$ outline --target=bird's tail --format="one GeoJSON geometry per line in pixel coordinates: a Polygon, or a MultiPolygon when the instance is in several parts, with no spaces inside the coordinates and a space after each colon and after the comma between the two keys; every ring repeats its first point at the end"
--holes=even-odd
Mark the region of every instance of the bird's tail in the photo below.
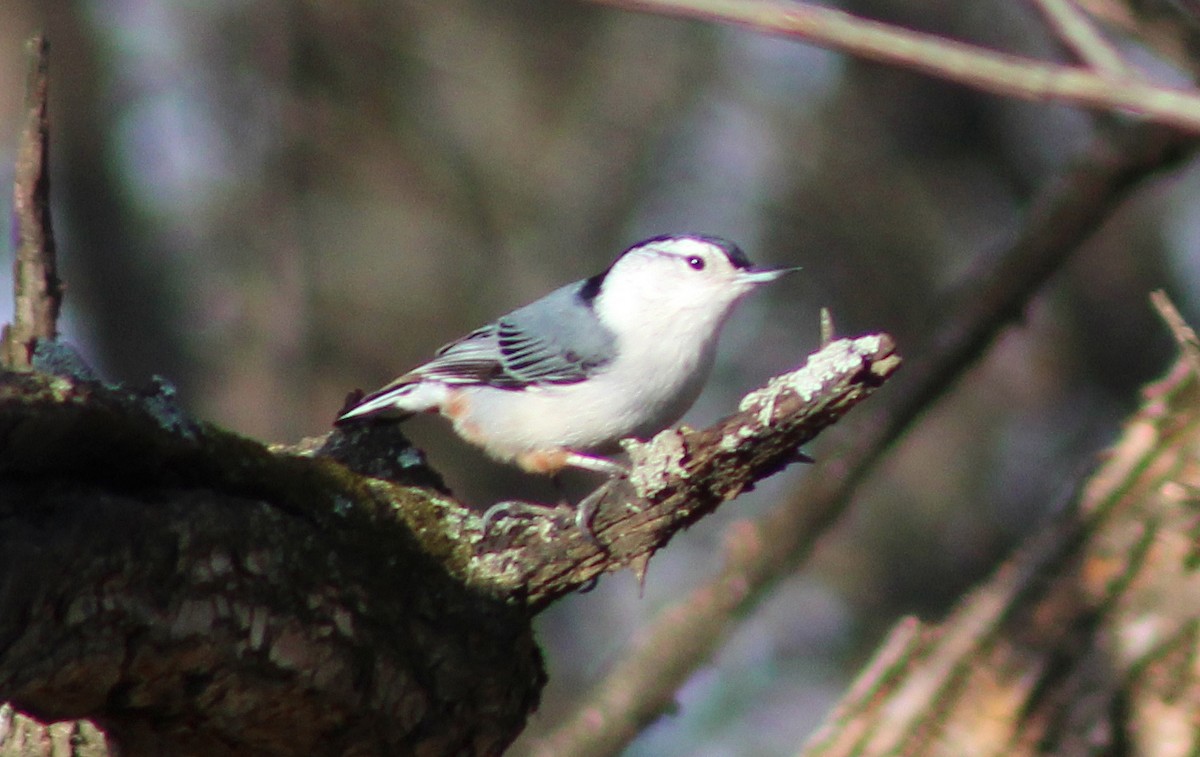
{"type": "Polygon", "coordinates": [[[442,383],[419,381],[400,384],[392,384],[365,396],[353,407],[338,417],[334,424],[339,425],[348,422],[373,417],[403,420],[416,413],[439,410],[448,397],[448,388],[442,383]]]}

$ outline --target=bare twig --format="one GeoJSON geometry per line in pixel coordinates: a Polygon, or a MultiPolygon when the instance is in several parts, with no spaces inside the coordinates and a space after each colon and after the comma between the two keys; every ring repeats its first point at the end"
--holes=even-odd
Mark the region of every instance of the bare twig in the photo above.
{"type": "Polygon", "coordinates": [[[1196,376],[1200,378],[1200,342],[1194,329],[1189,325],[1164,291],[1160,290],[1151,293],[1151,299],[1152,303],[1170,330],[1178,345],[1181,355],[1196,376]]]}
{"type": "Polygon", "coordinates": [[[847,436],[851,442],[835,464],[820,467],[791,499],[756,523],[739,524],[738,549],[730,551],[720,573],[694,591],[639,634],[613,670],[564,724],[534,748],[537,755],[615,755],[644,726],[671,706],[679,686],[708,659],[741,617],[745,617],[772,585],[806,559],[818,537],[843,513],[860,483],[874,470],[875,463],[916,418],[958,379],[1045,282],[1144,179],[1186,155],[1180,135],[1141,125],[1121,128],[1096,142],[1062,179],[1046,191],[1031,212],[1021,237],[997,260],[988,260],[989,275],[969,277],[961,295],[955,298],[923,357],[885,402],[875,404],[873,412],[858,416],[847,436]]]}
{"type": "Polygon", "coordinates": [[[795,38],[877,62],[906,68],[996,94],[1037,101],[1052,101],[1100,111],[1123,111],[1139,115],[1147,120],[1200,134],[1200,94],[1194,90],[1169,87],[1130,77],[1116,81],[1110,75],[1090,69],[1024,58],[949,39],[855,16],[835,9],[782,0],[592,0],[597,3],[633,10],[732,24],[765,33],[795,38]]]}
{"type": "Polygon", "coordinates": [[[1037,5],[1058,37],[1085,63],[1101,74],[1114,79],[1120,79],[1129,76],[1131,72],[1120,54],[1080,8],[1076,6],[1074,0],[1034,0],[1037,5]]]}
{"type": "Polygon", "coordinates": [[[37,35],[27,43],[31,64],[26,96],[26,121],[21,134],[15,173],[14,212],[18,240],[14,265],[14,319],[12,325],[5,328],[0,345],[0,365],[19,370],[27,370],[31,365],[31,350],[36,339],[53,339],[57,332],[57,320],[62,298],[62,286],[57,276],[54,240],[51,225],[49,193],[47,94],[48,45],[43,37],[37,35]]]}
{"type": "Polygon", "coordinates": [[[1093,19],[1134,39],[1181,71],[1190,72],[1194,77],[1200,73],[1200,63],[1193,52],[1200,43],[1200,18],[1195,9],[1200,6],[1195,0],[1165,0],[1161,2],[1145,2],[1141,0],[1073,0],[1093,19]]]}
{"type": "Polygon", "coordinates": [[[828,308],[821,308],[820,313],[820,343],[822,347],[826,346],[832,342],[836,333],[834,321],[831,312],[828,308]]]}

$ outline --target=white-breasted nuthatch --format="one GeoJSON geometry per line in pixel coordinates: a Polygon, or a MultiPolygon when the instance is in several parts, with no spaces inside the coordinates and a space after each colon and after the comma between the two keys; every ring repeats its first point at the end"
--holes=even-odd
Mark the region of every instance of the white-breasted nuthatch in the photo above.
{"type": "Polygon", "coordinates": [[[652,237],[627,248],[602,273],[563,287],[439,349],[433,358],[365,397],[336,420],[339,425],[365,417],[405,418],[415,413],[438,411],[449,419],[459,435],[501,461],[514,462],[530,473],[554,474],[569,466],[612,475],[624,473],[622,465],[594,453],[611,450],[624,437],[647,438],[678,420],[695,401],[713,365],[717,338],[734,305],[757,287],[795,269],[756,270],[737,245],[715,237],[689,234],[652,237]]]}

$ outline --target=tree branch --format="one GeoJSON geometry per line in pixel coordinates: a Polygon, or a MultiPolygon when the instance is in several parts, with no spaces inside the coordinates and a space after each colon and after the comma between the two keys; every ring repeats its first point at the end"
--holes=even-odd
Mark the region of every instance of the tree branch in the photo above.
{"type": "MultiPolygon", "coordinates": [[[[186,417],[175,404],[168,386],[134,393],[93,382],[36,373],[0,374],[0,694],[39,719],[88,718],[102,724],[126,754],[496,753],[517,736],[545,680],[530,624],[533,612],[607,571],[639,567],[676,532],[795,459],[796,449],[881,385],[900,365],[885,335],[833,342],[796,371],[745,398],[740,411],[709,429],[666,432],[634,450],[630,492],[613,486],[595,516],[600,549],[568,523],[518,520],[485,536],[480,516],[436,491],[356,475],[326,456],[277,451],[186,417]]],[[[353,431],[307,447],[339,455],[381,433],[396,460],[409,457],[393,424],[353,431]]]]}
{"type": "Polygon", "coordinates": [[[897,754],[1001,754],[1021,757],[1108,754],[1193,754],[1200,750],[1200,702],[1193,668],[1200,642],[1195,600],[1200,594],[1200,574],[1196,570],[1196,492],[1200,490],[1197,462],[1200,439],[1196,373],[1189,361],[1181,359],[1167,377],[1146,390],[1146,403],[1127,424],[1124,435],[1077,495],[1078,500],[1043,528],[985,584],[972,592],[943,624],[923,627],[912,618],[902,622],[802,754],[808,757],[861,757],[897,754]]]}
{"type": "Polygon", "coordinates": [[[509,519],[496,537],[480,541],[480,548],[466,575],[507,595],[520,595],[532,610],[540,609],[553,600],[589,584],[599,575],[632,566],[641,574],[651,556],[675,534],[797,459],[797,450],[888,380],[901,364],[890,339],[885,334],[837,341],[810,357],[802,368],[772,379],[768,385],[744,397],[738,412],[703,430],[666,430],[647,443],[632,443],[628,447],[633,464],[629,483],[605,489],[592,524],[599,545],[578,531],[569,517],[563,524],[509,519]]]}
{"type": "Polygon", "coordinates": [[[1085,63],[1101,74],[1111,79],[1125,78],[1131,73],[1118,51],[1101,33],[1082,10],[1075,5],[1074,0],[1034,0],[1036,4],[1057,36],[1085,63]]]}
{"type": "Polygon", "coordinates": [[[1200,73],[1200,63],[1194,53],[1200,44],[1200,5],[1194,0],[1165,0],[1161,2],[1143,2],[1139,0],[1074,0],[1091,16],[1135,39],[1178,68],[1195,76],[1200,73]]]}
{"type": "Polygon", "coordinates": [[[1151,302],[1171,332],[1180,352],[1181,359],[1187,362],[1199,378],[1200,376],[1200,339],[1171,301],[1164,291],[1159,290],[1151,293],[1151,302]]]}
{"type": "MultiPolygon", "coordinates": [[[[498,753],[517,734],[535,703],[545,678],[525,607],[507,597],[489,595],[453,576],[399,513],[432,498],[425,491],[357,477],[332,461],[272,453],[260,444],[185,417],[164,389],[135,393],[43,373],[0,373],[0,696],[41,721],[88,718],[103,726],[125,755],[498,753]]],[[[425,533],[425,543],[446,546],[455,535],[425,533]]]]}
{"type": "Polygon", "coordinates": [[[1050,101],[1096,110],[1134,113],[1146,120],[1196,133],[1200,132],[1200,93],[1127,77],[1118,78],[1094,69],[1032,60],[933,35],[859,17],[835,9],[786,0],[592,0],[596,3],[631,10],[731,24],[768,34],[794,38],[884,64],[909,69],[999,95],[1035,101],[1050,101]]]}
{"type": "Polygon", "coordinates": [[[50,216],[48,151],[49,139],[47,108],[48,73],[48,44],[39,34],[26,43],[31,62],[27,86],[25,124],[21,132],[15,170],[14,204],[17,244],[14,266],[14,321],[0,336],[0,367],[26,371],[31,367],[34,345],[37,339],[53,339],[57,334],[57,321],[62,299],[62,286],[57,276],[56,256],[50,216]]]}

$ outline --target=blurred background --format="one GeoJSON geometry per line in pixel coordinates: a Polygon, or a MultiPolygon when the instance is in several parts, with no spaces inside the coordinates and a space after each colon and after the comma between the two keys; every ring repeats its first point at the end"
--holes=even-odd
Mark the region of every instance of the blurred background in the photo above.
{"type": "MultiPolygon", "coordinates": [[[[1014,237],[1031,199],[1091,137],[1091,117],[1069,109],[1009,101],[750,32],[566,2],[365,0],[361,2],[122,0],[7,0],[0,8],[0,197],[8,208],[29,33],[43,29],[51,41],[53,201],[66,295],[65,330],[106,378],[143,385],[156,373],[174,382],[194,414],[261,440],[288,442],[325,432],[350,389],[373,389],[464,332],[563,283],[593,274],[629,243],[664,232],[701,231],[736,239],[756,263],[805,267],[743,305],[724,335],[721,363],[688,422],[704,425],[734,409],[738,397],[815,350],[819,307],[831,307],[841,334],[890,331],[908,358],[918,360],[945,292],[1014,237]]],[[[630,755],[774,755],[796,750],[900,614],[936,619],[1063,499],[1173,352],[1147,302],[1150,289],[1166,287],[1195,324],[1198,319],[1200,171],[1191,165],[1146,187],[1104,227],[978,367],[905,439],[803,571],[784,582],[681,693],[680,708],[648,729],[629,750],[630,755]]],[[[729,523],[762,512],[808,475],[797,465],[679,537],[652,561],[643,597],[630,574],[606,577],[595,591],[561,602],[539,620],[551,682],[523,743],[554,724],[609,667],[638,627],[710,574],[729,523]]],[[[844,2],[846,10],[1031,56],[1062,58],[1038,16],[1022,3],[844,2]]],[[[410,434],[460,497],[481,508],[503,497],[552,497],[547,485],[491,463],[448,433],[438,419],[415,419],[410,434]]],[[[1170,68],[1128,42],[1125,50],[1158,77],[1176,77],[1170,68]]],[[[8,234],[0,240],[0,259],[11,259],[8,234]]],[[[830,438],[808,450],[820,460],[830,438]]]]}

